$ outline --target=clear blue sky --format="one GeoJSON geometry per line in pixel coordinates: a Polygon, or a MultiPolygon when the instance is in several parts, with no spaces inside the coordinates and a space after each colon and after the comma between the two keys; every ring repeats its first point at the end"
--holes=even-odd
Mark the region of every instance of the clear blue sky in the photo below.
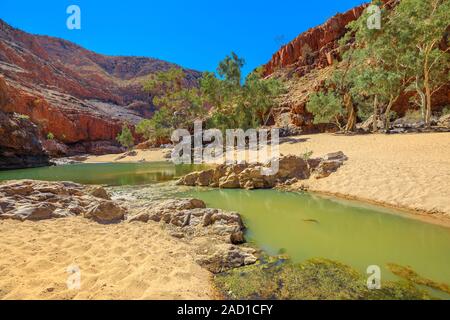
{"type": "Polygon", "coordinates": [[[0,0],[0,18],[13,26],[31,33],[48,35],[63,38],[99,53],[111,55],[127,55],[153,57],[176,63],[186,67],[202,71],[214,71],[219,61],[233,50],[247,61],[245,73],[268,61],[277,49],[311,27],[321,24],[338,12],[342,12],[367,1],[359,0],[246,0],[124,0],[120,1],[108,0],[74,0],[34,1],[0,0]],[[68,30],[66,26],[66,8],[73,3],[81,8],[81,30],[68,30]]]}

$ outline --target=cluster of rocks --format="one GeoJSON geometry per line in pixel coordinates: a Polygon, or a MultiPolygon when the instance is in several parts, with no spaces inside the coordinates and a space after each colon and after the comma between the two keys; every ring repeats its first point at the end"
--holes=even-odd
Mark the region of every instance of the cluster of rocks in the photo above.
{"type": "Polygon", "coordinates": [[[279,169],[274,175],[263,175],[263,169],[268,168],[271,164],[248,164],[220,165],[212,169],[191,173],[181,178],[177,183],[178,185],[212,187],[216,187],[228,189],[263,189],[272,188],[281,185],[289,185],[301,180],[309,179],[311,177],[318,179],[327,177],[338,169],[348,159],[343,152],[337,152],[328,154],[322,158],[317,158],[307,159],[292,155],[284,156],[279,159],[279,169]]]}
{"type": "Polygon", "coordinates": [[[111,200],[105,189],[101,187],[89,187],[70,182],[48,182],[40,181],[24,180],[22,181],[12,181],[0,184],[0,219],[14,219],[23,221],[28,220],[33,221],[56,218],[62,218],[81,215],[80,216],[102,223],[118,222],[124,219],[126,214],[126,209],[120,206],[111,200]]]}
{"type": "MultiPolygon", "coordinates": [[[[405,117],[397,119],[391,123],[390,127],[388,132],[386,130],[384,127],[384,123],[383,119],[378,119],[376,125],[379,131],[388,133],[393,134],[399,133],[410,133],[433,132],[450,132],[450,114],[444,115],[439,118],[433,117],[430,122],[430,127],[427,127],[426,123],[422,120],[412,119],[405,117]]],[[[374,123],[373,116],[370,116],[365,122],[358,125],[357,128],[363,132],[372,132],[374,123]]]]}
{"type": "Polygon", "coordinates": [[[245,241],[244,234],[245,228],[239,213],[207,208],[203,201],[195,199],[179,199],[144,201],[138,204],[125,202],[120,205],[113,201],[108,193],[104,188],[97,186],[86,186],[70,182],[50,182],[42,181],[22,180],[0,183],[0,219],[12,219],[24,221],[33,221],[80,216],[101,223],[112,223],[125,221],[129,223],[160,223],[174,237],[188,241],[194,250],[197,263],[214,273],[219,273],[234,268],[255,263],[257,259],[255,249],[242,245],[245,241]]]}
{"type": "Polygon", "coordinates": [[[214,273],[219,273],[234,268],[255,263],[257,259],[255,255],[255,249],[240,245],[245,243],[244,233],[245,227],[239,214],[234,212],[227,212],[222,210],[207,208],[203,201],[196,199],[169,199],[171,200],[158,201],[146,203],[144,207],[136,210],[128,217],[127,221],[131,223],[136,222],[146,223],[150,221],[161,223],[169,232],[174,237],[187,240],[195,249],[197,263],[214,273]]]}

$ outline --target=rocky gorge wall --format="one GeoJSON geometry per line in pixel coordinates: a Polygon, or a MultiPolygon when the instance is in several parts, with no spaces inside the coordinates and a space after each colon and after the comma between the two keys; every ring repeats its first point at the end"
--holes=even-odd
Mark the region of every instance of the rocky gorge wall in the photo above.
{"type": "MultiPolygon", "coordinates": [[[[315,133],[337,130],[334,126],[313,124],[313,115],[305,108],[310,94],[320,90],[331,73],[332,69],[339,63],[340,58],[338,50],[338,43],[347,31],[347,25],[360,17],[367,5],[362,5],[345,12],[336,15],[318,27],[312,28],[303,33],[276,52],[268,63],[263,66],[263,76],[281,78],[287,81],[288,93],[281,98],[280,107],[275,110],[274,121],[278,127],[289,127],[290,133],[315,133]]],[[[435,112],[450,104],[450,84],[443,87],[434,94],[432,102],[435,112]]],[[[403,116],[410,106],[410,97],[415,93],[409,92],[400,96],[392,109],[400,116],[403,116]]],[[[399,0],[383,0],[384,8],[391,10],[398,4],[399,0]]],[[[442,45],[445,46],[445,40],[442,45]]]]}
{"type": "MultiPolygon", "coordinates": [[[[134,125],[144,117],[150,117],[154,109],[151,98],[142,88],[142,82],[156,72],[166,70],[177,65],[156,59],[139,57],[106,56],[89,51],[71,42],[47,36],[32,35],[12,27],[0,19],[0,76],[6,84],[10,99],[2,107],[3,112],[25,115],[36,125],[41,135],[46,136],[50,131],[57,140],[67,145],[74,153],[87,152],[92,143],[101,142],[105,145],[109,143],[110,147],[105,149],[110,151],[113,146],[118,147],[115,139],[125,122],[134,125]]],[[[187,83],[194,86],[201,73],[191,70],[184,70],[187,75],[187,83]]]]}

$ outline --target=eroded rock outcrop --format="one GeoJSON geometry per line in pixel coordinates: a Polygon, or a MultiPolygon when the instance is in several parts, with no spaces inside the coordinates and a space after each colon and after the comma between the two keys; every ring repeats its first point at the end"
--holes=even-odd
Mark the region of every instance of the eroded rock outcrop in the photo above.
{"type": "Polygon", "coordinates": [[[255,255],[256,251],[252,248],[240,245],[245,242],[244,233],[245,227],[239,214],[234,212],[227,212],[222,210],[207,208],[203,201],[196,199],[170,199],[172,200],[159,201],[147,203],[143,207],[134,210],[134,214],[130,215],[127,221],[131,223],[138,223],[157,222],[162,224],[169,232],[174,237],[188,241],[195,249],[196,259],[199,264],[215,274],[221,272],[234,268],[255,263],[257,259],[255,255]]]}
{"type": "Polygon", "coordinates": [[[110,200],[108,193],[101,187],[89,187],[70,182],[51,182],[28,180],[22,180],[20,181],[10,181],[0,184],[0,219],[14,219],[23,221],[28,220],[35,221],[56,218],[62,218],[81,215],[80,216],[102,223],[118,222],[124,219],[127,210],[110,200]]]}
{"type": "Polygon", "coordinates": [[[212,169],[191,173],[179,179],[176,184],[190,186],[202,186],[217,187],[227,189],[264,189],[273,188],[280,185],[287,185],[292,184],[300,180],[304,180],[312,177],[319,179],[327,177],[343,165],[348,158],[341,152],[327,154],[324,158],[305,159],[301,157],[291,155],[280,157],[278,171],[272,175],[265,175],[262,169],[267,169],[270,164],[248,164],[220,165],[212,169]]]}
{"type": "Polygon", "coordinates": [[[322,68],[331,65],[337,57],[338,40],[347,32],[346,26],[360,17],[366,5],[363,5],[352,9],[342,14],[338,14],[330,19],[322,25],[311,29],[301,34],[295,39],[280,49],[264,67],[264,75],[269,76],[277,70],[282,68],[295,66],[297,74],[303,75],[316,68],[322,68]]]}
{"type": "Polygon", "coordinates": [[[38,128],[31,122],[27,118],[21,117],[15,114],[8,114],[0,110],[0,169],[14,169],[45,166],[50,165],[49,158],[38,137],[38,128]]]}

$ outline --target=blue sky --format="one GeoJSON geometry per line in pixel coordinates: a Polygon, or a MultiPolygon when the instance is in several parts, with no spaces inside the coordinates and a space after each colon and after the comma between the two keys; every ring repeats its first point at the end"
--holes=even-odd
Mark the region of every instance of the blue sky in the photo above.
{"type": "Polygon", "coordinates": [[[111,55],[127,55],[153,57],[176,63],[186,67],[202,71],[214,71],[219,61],[233,50],[246,60],[245,73],[249,72],[256,67],[267,62],[275,51],[283,44],[288,42],[304,31],[322,23],[338,12],[342,12],[367,1],[359,0],[317,0],[313,1],[295,0],[246,0],[128,0],[124,1],[88,0],[23,1],[11,0],[0,0],[0,18],[13,26],[31,33],[48,35],[63,38],[99,53],[111,55]],[[68,30],[66,26],[66,8],[73,3],[81,8],[81,30],[68,30]]]}

